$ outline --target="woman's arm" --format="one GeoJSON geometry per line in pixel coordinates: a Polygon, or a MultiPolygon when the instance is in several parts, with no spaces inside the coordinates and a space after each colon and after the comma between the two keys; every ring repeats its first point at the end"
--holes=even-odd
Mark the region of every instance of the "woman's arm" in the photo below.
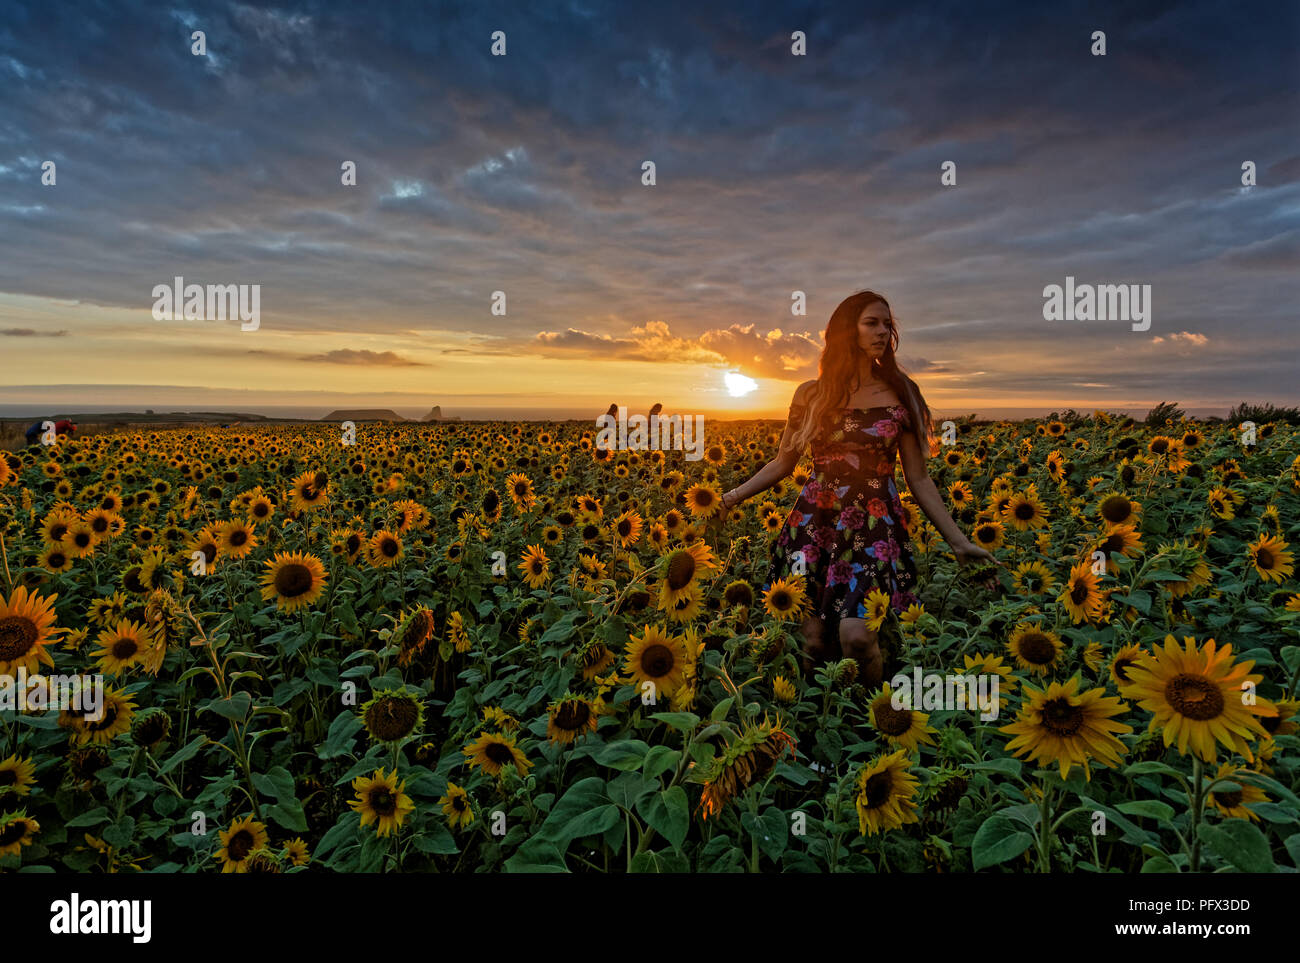
{"type": "Polygon", "coordinates": [[[972,544],[949,513],[929,473],[915,436],[910,430],[899,433],[899,452],[907,484],[915,501],[953,549],[964,548],[972,544]]]}
{"type": "Polygon", "coordinates": [[[816,381],[809,381],[800,386],[795,392],[776,456],[748,480],[722,496],[723,508],[728,509],[752,496],[767,490],[792,473],[798,463],[801,452],[794,450],[793,437],[801,426],[810,392],[815,385],[816,381]]]}

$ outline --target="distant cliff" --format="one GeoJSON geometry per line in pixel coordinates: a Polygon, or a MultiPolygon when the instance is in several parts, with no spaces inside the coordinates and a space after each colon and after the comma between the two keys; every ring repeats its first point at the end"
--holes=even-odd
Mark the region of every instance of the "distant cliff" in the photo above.
{"type": "Polygon", "coordinates": [[[460,421],[459,416],[443,416],[440,407],[435,405],[422,420],[426,422],[441,421],[460,421]]]}

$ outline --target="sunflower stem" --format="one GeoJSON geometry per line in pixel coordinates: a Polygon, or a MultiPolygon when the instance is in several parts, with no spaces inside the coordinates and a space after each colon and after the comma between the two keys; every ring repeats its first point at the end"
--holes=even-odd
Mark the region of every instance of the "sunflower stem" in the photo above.
{"type": "Polygon", "coordinates": [[[1199,756],[1193,754],[1193,778],[1192,811],[1190,815],[1190,835],[1189,868],[1191,872],[1199,872],[1200,856],[1200,837],[1199,830],[1204,796],[1203,785],[1203,764],[1199,756]]]}
{"type": "Polygon", "coordinates": [[[1039,853],[1039,872],[1048,873],[1051,869],[1051,842],[1053,838],[1053,827],[1050,821],[1051,815],[1051,799],[1053,792],[1051,786],[1044,782],[1040,782],[1042,797],[1040,804],[1040,828],[1038,845],[1039,853]]]}

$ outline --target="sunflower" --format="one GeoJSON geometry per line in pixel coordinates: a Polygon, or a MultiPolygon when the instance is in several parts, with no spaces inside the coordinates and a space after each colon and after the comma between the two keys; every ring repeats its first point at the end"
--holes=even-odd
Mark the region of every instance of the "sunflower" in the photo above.
{"type": "Polygon", "coordinates": [[[284,856],[292,866],[299,867],[307,865],[311,858],[307,844],[301,837],[285,842],[284,856]]]}
{"type": "Polygon", "coordinates": [[[141,662],[152,643],[148,638],[144,625],[123,618],[110,628],[101,631],[98,638],[101,647],[98,651],[91,653],[91,657],[98,660],[99,670],[106,675],[119,676],[127,669],[141,662]]]}
{"type": "Polygon", "coordinates": [[[522,555],[522,561],[518,568],[524,576],[525,580],[531,588],[539,588],[545,585],[550,576],[549,561],[543,548],[539,545],[529,545],[527,549],[522,555]]]}
{"type": "Polygon", "coordinates": [[[972,532],[972,540],[978,545],[990,551],[1000,548],[1004,543],[1004,525],[999,522],[990,520],[976,524],[972,532]]]}
{"type": "Polygon", "coordinates": [[[864,601],[866,612],[865,620],[867,630],[874,632],[878,630],[890,612],[890,597],[878,589],[872,589],[864,601]]]}
{"type": "Polygon", "coordinates": [[[807,607],[807,601],[804,578],[800,574],[774,581],[764,595],[764,605],[769,615],[781,622],[797,620],[802,616],[807,607]]]}
{"type": "Polygon", "coordinates": [[[98,712],[93,714],[85,709],[62,709],[58,718],[58,725],[72,730],[70,737],[71,744],[78,747],[87,745],[106,746],[118,736],[130,730],[134,714],[135,705],[133,699],[122,690],[105,687],[103,691],[103,700],[98,712]]]}
{"type": "Polygon", "coordinates": [[[217,566],[220,553],[220,541],[214,526],[208,525],[203,528],[191,539],[187,548],[187,557],[191,557],[195,551],[202,554],[204,566],[202,574],[212,573],[217,566]]]}
{"type": "Polygon", "coordinates": [[[482,711],[484,728],[492,728],[500,732],[514,731],[518,729],[519,723],[515,718],[499,706],[483,706],[482,711]]]}
{"type": "Polygon", "coordinates": [[[1107,564],[1107,572],[1111,571],[1112,567],[1110,560],[1111,553],[1118,553],[1126,557],[1134,557],[1142,552],[1141,535],[1132,524],[1110,526],[1108,532],[1094,541],[1093,550],[1102,552],[1107,564]]]}
{"type": "Polygon", "coordinates": [[[268,846],[269,840],[266,824],[253,820],[252,815],[234,820],[228,830],[219,831],[221,847],[215,858],[222,862],[222,873],[248,873],[250,857],[254,852],[268,846]]]}
{"type": "Polygon", "coordinates": [[[307,471],[293,481],[293,489],[285,495],[294,511],[316,511],[329,503],[327,491],[329,482],[328,475],[320,471],[307,471]]]}
{"type": "Polygon", "coordinates": [[[396,534],[387,530],[381,530],[374,533],[370,538],[368,544],[368,559],[371,565],[377,567],[391,567],[403,557],[404,549],[402,539],[396,534]]]}
{"type": "Polygon", "coordinates": [[[465,789],[449,781],[447,785],[447,793],[439,800],[443,813],[447,816],[448,826],[453,829],[463,828],[471,823],[475,818],[471,806],[469,796],[465,789]]]}
{"type": "Polygon", "coordinates": [[[350,807],[361,814],[360,826],[364,827],[376,822],[376,836],[382,837],[401,827],[407,815],[415,810],[414,801],[404,793],[405,781],[398,783],[396,770],[386,776],[382,767],[371,777],[358,776],[351,784],[358,798],[347,803],[350,807]]]}
{"type": "Polygon", "coordinates": [[[18,668],[24,668],[30,675],[38,672],[40,663],[54,668],[54,660],[44,647],[63,631],[54,627],[55,617],[52,607],[57,594],[46,597],[33,593],[29,595],[26,585],[18,585],[7,600],[0,601],[0,676],[16,675],[18,668]]]}
{"type": "Polygon", "coordinates": [[[1292,719],[1300,709],[1300,701],[1290,697],[1286,697],[1274,701],[1279,714],[1274,717],[1261,717],[1261,723],[1271,737],[1281,735],[1290,735],[1296,733],[1300,728],[1292,719]]]}
{"type": "Polygon", "coordinates": [[[97,540],[93,529],[87,522],[79,520],[69,525],[68,529],[61,543],[70,555],[78,558],[87,557],[93,554],[97,540]]]}
{"type": "Polygon", "coordinates": [[[797,740],[778,723],[772,723],[765,717],[762,723],[746,726],[745,730],[702,768],[700,777],[704,782],[700,808],[702,819],[718,814],[728,801],[740,795],[767,775],[786,750],[794,751],[797,740]]]}
{"type": "Polygon", "coordinates": [[[903,699],[893,694],[889,682],[884,682],[880,693],[873,698],[869,707],[869,718],[872,726],[892,745],[901,746],[910,752],[916,752],[919,744],[935,745],[931,736],[937,733],[928,723],[929,715],[910,708],[910,699],[903,699]],[[896,708],[893,701],[897,698],[901,706],[896,708]]]}
{"type": "Polygon", "coordinates": [[[258,494],[249,501],[246,508],[247,516],[250,523],[255,523],[261,521],[269,521],[275,513],[275,506],[268,497],[262,494],[258,494]]]}
{"type": "Polygon", "coordinates": [[[1063,604],[1070,616],[1073,623],[1099,619],[1103,608],[1103,597],[1098,588],[1099,579],[1092,571],[1090,562],[1085,561],[1073,566],[1064,588],[1057,600],[1063,604]]]}
{"type": "Polygon", "coordinates": [[[46,546],[37,559],[37,564],[48,571],[56,573],[70,570],[73,566],[73,558],[61,544],[53,544],[46,546]]]}
{"type": "Polygon", "coordinates": [[[1002,518],[1020,532],[1035,528],[1040,528],[1047,524],[1047,512],[1032,484],[1026,492],[1011,494],[1002,512],[1002,518]]]}
{"type": "Polygon", "coordinates": [[[1234,665],[1231,642],[1220,647],[1211,638],[1199,649],[1192,637],[1184,637],[1184,649],[1179,648],[1173,635],[1166,635],[1163,648],[1142,655],[1136,665],[1127,670],[1131,683],[1121,688],[1121,693],[1152,713],[1149,729],[1162,729],[1166,748],[1177,742],[1179,754],[1186,754],[1189,746],[1203,762],[1215,761],[1215,741],[1253,761],[1248,739],[1269,736],[1255,716],[1275,716],[1279,710],[1268,700],[1256,696],[1254,705],[1243,702],[1243,683],[1262,682],[1262,675],[1248,675],[1254,660],[1234,665]]]}
{"type": "Polygon", "coordinates": [[[274,559],[266,562],[268,571],[263,575],[261,595],[264,600],[274,599],[280,611],[291,611],[313,603],[321,596],[327,576],[320,559],[308,553],[293,553],[277,552],[274,559]]]}
{"type": "Polygon", "coordinates": [[[253,524],[235,519],[231,519],[219,529],[218,539],[219,551],[222,555],[234,558],[241,558],[247,556],[258,543],[253,524]]]}
{"type": "Polygon", "coordinates": [[[615,661],[615,656],[604,642],[597,638],[583,645],[576,655],[584,680],[588,681],[604,673],[615,661]]]}
{"type": "Polygon", "coordinates": [[[788,704],[796,701],[797,697],[797,691],[794,684],[781,675],[776,675],[771,681],[773,692],[773,696],[777,701],[788,704]]]}
{"type": "Polygon", "coordinates": [[[567,691],[562,698],[548,705],[547,737],[553,744],[568,744],[595,730],[598,722],[598,714],[592,701],[567,691]]]}
{"type": "Polygon", "coordinates": [[[899,749],[892,753],[878,755],[862,766],[856,780],[855,804],[859,817],[860,835],[871,835],[918,821],[914,799],[919,785],[918,780],[910,774],[907,749],[899,749]]]}
{"type": "Polygon", "coordinates": [[[1120,493],[1112,493],[1107,495],[1099,501],[1096,510],[1103,524],[1109,526],[1135,524],[1140,516],[1142,507],[1140,503],[1132,500],[1120,493]]]}
{"type": "Polygon", "coordinates": [[[28,759],[12,755],[6,759],[0,762],[0,795],[10,792],[20,795],[25,795],[29,794],[31,786],[35,784],[35,763],[28,759]]]}
{"type": "Polygon", "coordinates": [[[421,700],[403,690],[385,690],[375,692],[370,700],[361,707],[359,717],[372,740],[382,744],[398,744],[421,728],[424,721],[423,704],[421,700]]]}
{"type": "Polygon", "coordinates": [[[1117,688],[1130,684],[1132,680],[1129,676],[1129,670],[1138,663],[1139,659],[1145,652],[1139,644],[1127,644],[1119,649],[1112,658],[1109,668],[1111,678],[1117,688]]]}
{"type": "Polygon", "coordinates": [[[432,612],[425,606],[420,605],[405,616],[399,623],[390,640],[399,647],[398,666],[408,666],[416,657],[420,655],[434,636],[436,625],[432,612]]]}
{"type": "Polygon", "coordinates": [[[455,651],[462,654],[468,652],[473,648],[474,640],[466,628],[463,615],[458,611],[453,611],[448,618],[447,629],[448,639],[452,644],[455,651]]]}
{"type": "Polygon", "coordinates": [[[1217,486],[1212,488],[1207,495],[1207,503],[1210,510],[1218,519],[1229,520],[1236,518],[1236,508],[1243,503],[1244,498],[1241,494],[1230,488],[1217,486]]]}
{"type": "Polygon", "coordinates": [[[685,665],[689,657],[684,642],[680,637],[669,637],[663,629],[654,625],[647,625],[640,636],[632,636],[624,653],[624,669],[628,683],[643,691],[642,687],[648,682],[654,686],[655,698],[671,696],[685,681],[685,665]]]}
{"type": "Polygon", "coordinates": [[[613,532],[622,548],[628,548],[635,544],[640,538],[644,523],[638,512],[634,511],[624,511],[615,521],[613,525],[613,532]]]}
{"type": "Polygon", "coordinates": [[[1019,680],[1013,675],[1011,667],[1005,664],[1000,656],[985,653],[974,657],[968,654],[963,656],[963,663],[962,675],[971,676],[987,675],[991,677],[997,675],[999,712],[1008,705],[1008,695],[1014,692],[1019,680]]]}
{"type": "Polygon", "coordinates": [[[1013,735],[1006,747],[1015,757],[1028,753],[1030,759],[1043,766],[1059,763],[1062,778],[1067,780],[1071,766],[1081,765],[1090,781],[1090,761],[1094,760],[1109,768],[1116,766],[1128,748],[1113,734],[1131,732],[1133,728],[1110,718],[1129,709],[1118,697],[1106,696],[1102,687],[1079,692],[1080,678],[1076,675],[1066,683],[1052,682],[1044,690],[1025,684],[1024,699],[1015,722],[998,728],[1013,735]]]}
{"type": "Polygon", "coordinates": [[[1294,573],[1294,558],[1287,550],[1288,542],[1271,535],[1261,535],[1256,541],[1249,544],[1247,550],[1256,571],[1263,580],[1280,582],[1294,573]]]}
{"type": "Polygon", "coordinates": [[[1056,668],[1064,645],[1055,632],[1041,628],[1031,622],[1019,622],[1008,639],[1007,644],[1019,667],[1024,670],[1034,672],[1041,676],[1056,668]]]}
{"type": "Polygon", "coordinates": [[[1238,778],[1238,774],[1250,771],[1224,762],[1219,767],[1214,781],[1226,780],[1237,784],[1238,788],[1210,790],[1206,801],[1226,817],[1245,819],[1258,822],[1260,817],[1252,810],[1247,808],[1247,804],[1254,803],[1269,802],[1267,795],[1258,787],[1238,778]]]}
{"type": "Polygon", "coordinates": [[[658,607],[665,610],[669,609],[681,598],[690,594],[690,588],[705,571],[715,571],[718,566],[708,545],[702,542],[697,542],[690,545],[679,546],[664,556],[663,576],[658,607]]]}
{"type": "Polygon", "coordinates": [[[527,774],[527,769],[533,766],[515,744],[515,737],[502,734],[485,732],[462,750],[470,765],[480,767],[491,776],[499,776],[506,766],[513,765],[521,778],[527,774]]]}
{"type": "Polygon", "coordinates": [[[8,855],[19,856],[23,846],[31,845],[36,834],[40,832],[40,825],[36,820],[26,816],[25,809],[0,816],[0,857],[8,855]]]}
{"type": "Polygon", "coordinates": [[[669,621],[682,624],[691,622],[703,611],[704,607],[705,588],[697,583],[690,587],[686,594],[680,596],[666,612],[666,616],[669,621]]]}

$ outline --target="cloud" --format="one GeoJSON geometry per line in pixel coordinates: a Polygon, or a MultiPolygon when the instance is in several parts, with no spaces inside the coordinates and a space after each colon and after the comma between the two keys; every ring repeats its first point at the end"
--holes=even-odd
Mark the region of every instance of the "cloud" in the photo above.
{"type": "Polygon", "coordinates": [[[338,349],[321,354],[302,356],[300,360],[308,362],[321,362],[354,365],[371,365],[395,367],[427,366],[427,363],[404,358],[391,351],[375,352],[370,350],[338,349]]]}
{"type": "Polygon", "coordinates": [[[39,331],[29,328],[10,328],[6,329],[0,329],[0,336],[17,337],[62,337],[68,334],[68,330],[46,331],[39,331]]]}
{"type": "MultiPolygon", "coordinates": [[[[1208,343],[1209,339],[1203,334],[1185,331],[1170,333],[1168,340],[1177,342],[1181,341],[1198,346],[1203,346],[1208,343]]],[[[1157,335],[1151,339],[1153,344],[1158,344],[1163,343],[1167,338],[1157,335]]]]}

